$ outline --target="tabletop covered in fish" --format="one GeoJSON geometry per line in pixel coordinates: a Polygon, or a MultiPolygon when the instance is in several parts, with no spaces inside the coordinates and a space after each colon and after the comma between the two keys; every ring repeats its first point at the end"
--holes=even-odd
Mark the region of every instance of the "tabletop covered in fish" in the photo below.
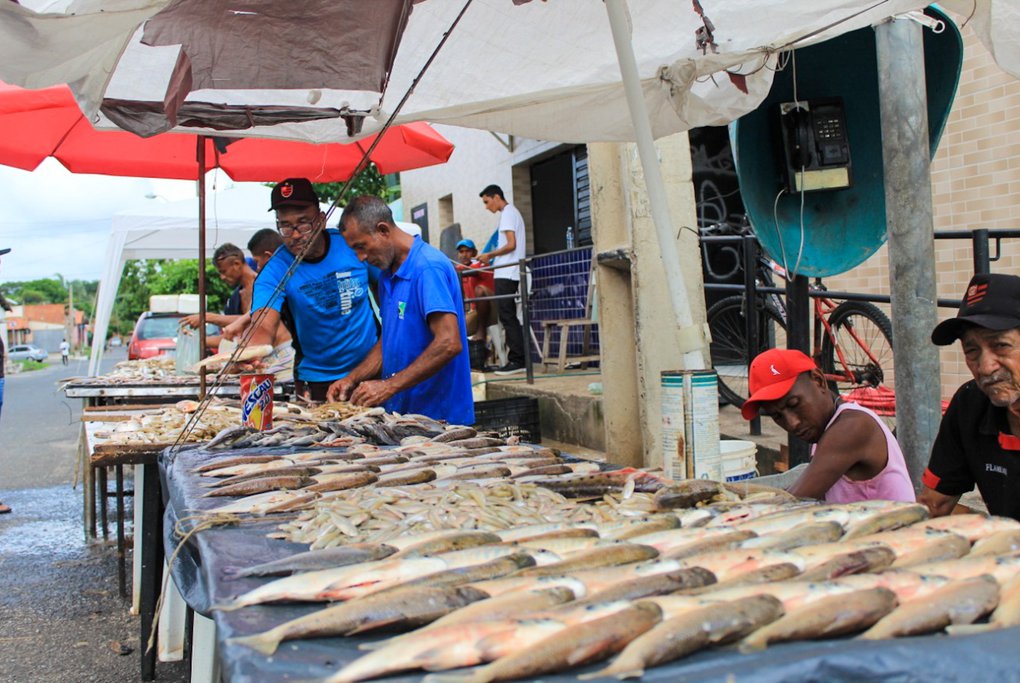
{"type": "Polygon", "coordinates": [[[963,676],[976,651],[991,674],[1013,672],[1007,647],[1020,633],[1020,522],[971,514],[929,521],[923,506],[885,501],[840,505],[801,501],[764,487],[669,481],[637,469],[610,471],[534,444],[508,444],[466,428],[371,412],[345,421],[346,448],[256,447],[184,450],[166,467],[173,514],[235,525],[215,526],[192,535],[185,545],[196,573],[188,579],[175,567],[174,580],[201,583],[202,599],[192,606],[214,618],[226,678],[232,681],[320,680],[355,681],[400,675],[400,680],[471,681],[640,677],[644,680],[719,680],[723,672],[777,681],[825,670],[827,680],[906,678],[922,669],[963,676]],[[402,427],[421,431],[397,438],[402,427]]]}

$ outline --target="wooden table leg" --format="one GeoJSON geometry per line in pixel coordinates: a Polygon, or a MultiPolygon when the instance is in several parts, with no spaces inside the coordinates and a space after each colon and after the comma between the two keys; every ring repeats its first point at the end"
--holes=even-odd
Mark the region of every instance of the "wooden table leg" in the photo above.
{"type": "Polygon", "coordinates": [[[116,481],[116,515],[118,570],[118,587],[121,598],[127,597],[126,576],[125,510],[124,503],[124,478],[122,465],[116,465],[115,469],[116,481]]]}

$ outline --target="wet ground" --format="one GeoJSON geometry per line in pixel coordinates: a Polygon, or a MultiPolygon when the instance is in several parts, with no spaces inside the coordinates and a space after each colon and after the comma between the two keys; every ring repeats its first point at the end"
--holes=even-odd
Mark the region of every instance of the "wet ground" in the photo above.
{"type": "MultiPolygon", "coordinates": [[[[129,600],[118,595],[115,544],[83,540],[81,487],[72,488],[75,441],[78,433],[78,401],[68,401],[55,390],[55,380],[68,374],[64,368],[57,367],[8,378],[0,430],[0,500],[13,507],[13,513],[0,515],[0,683],[64,682],[69,683],[110,683],[139,680],[139,618],[129,615],[129,600]]],[[[187,663],[158,663],[156,680],[174,682],[190,680],[187,663]]]]}

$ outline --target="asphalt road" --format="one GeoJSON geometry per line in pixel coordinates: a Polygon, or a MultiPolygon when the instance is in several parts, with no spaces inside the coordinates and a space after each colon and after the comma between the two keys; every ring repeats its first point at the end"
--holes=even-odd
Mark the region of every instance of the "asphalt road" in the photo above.
{"type": "MultiPolygon", "coordinates": [[[[79,431],[80,401],[65,399],[59,389],[60,379],[86,374],[87,362],[81,359],[64,368],[58,361],[46,369],[7,377],[0,427],[0,500],[13,507],[13,513],[0,515],[0,683],[40,682],[107,683],[139,680],[139,620],[129,614],[129,602],[118,596],[115,545],[99,541],[85,542],[82,524],[82,493],[80,484],[72,489],[75,478],[75,449],[79,431]]],[[[160,663],[157,667],[157,681],[175,683],[189,680],[187,663],[160,663]]],[[[123,349],[111,353],[103,366],[108,367],[124,357],[123,349]]]]}

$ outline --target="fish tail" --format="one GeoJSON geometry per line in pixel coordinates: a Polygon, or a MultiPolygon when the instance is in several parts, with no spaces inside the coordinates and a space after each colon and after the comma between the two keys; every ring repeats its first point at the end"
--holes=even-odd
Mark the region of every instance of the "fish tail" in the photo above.
{"type": "Polygon", "coordinates": [[[742,654],[748,654],[762,651],[766,649],[768,641],[766,637],[754,637],[757,635],[753,633],[739,642],[738,649],[742,654]]]}
{"type": "Polygon", "coordinates": [[[267,656],[273,655],[278,648],[281,641],[280,636],[274,632],[275,628],[271,630],[249,636],[230,638],[228,642],[245,646],[267,656]]]}
{"type": "Polygon", "coordinates": [[[232,603],[222,603],[210,606],[210,609],[213,610],[223,611],[224,612],[235,611],[243,607],[247,606],[247,604],[242,602],[236,602],[232,603]]]}
{"type": "Polygon", "coordinates": [[[644,673],[644,669],[640,667],[618,667],[614,664],[594,672],[577,676],[579,680],[589,680],[612,676],[620,680],[632,678],[640,678],[644,673]]]}

